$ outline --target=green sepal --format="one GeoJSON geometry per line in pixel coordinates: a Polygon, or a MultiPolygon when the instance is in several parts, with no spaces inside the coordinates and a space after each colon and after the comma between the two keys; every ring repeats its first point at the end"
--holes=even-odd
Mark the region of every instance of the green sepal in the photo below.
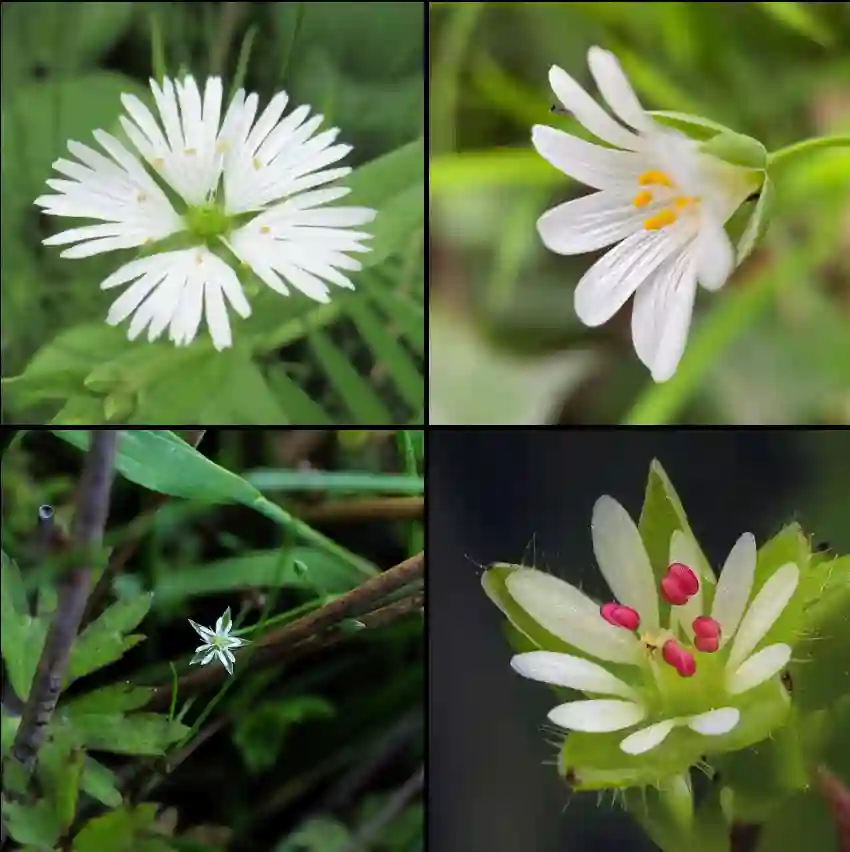
{"type": "MultiPolygon", "coordinates": [[[[677,726],[659,746],[641,755],[628,755],[620,749],[620,742],[630,733],[631,729],[609,733],[592,733],[572,732],[567,735],[558,758],[559,772],[575,790],[583,790],[650,785],[658,785],[668,776],[685,772],[689,766],[700,762],[705,755],[719,754],[746,748],[771,735],[774,730],[786,722],[791,702],[777,677],[776,678],[743,694],[739,700],[728,702],[741,711],[739,724],[727,734],[709,737],[698,734],[683,726],[677,726]]],[[[641,725],[650,724],[660,719],[646,719],[641,725]]]]}
{"type": "Polygon", "coordinates": [[[759,241],[766,232],[775,203],[775,191],[769,175],[765,174],[758,198],[743,228],[741,235],[736,244],[736,262],[739,266],[751,253],[759,241]]]}
{"type": "Polygon", "coordinates": [[[706,141],[720,134],[733,133],[732,129],[704,117],[673,111],[650,111],[649,113],[659,124],[681,132],[690,137],[699,141],[706,141]]]}
{"type": "Polygon", "coordinates": [[[699,148],[701,152],[733,165],[759,171],[764,171],[767,165],[768,153],[764,145],[754,138],[727,130],[716,135],[702,144],[699,148]]]}
{"type": "Polygon", "coordinates": [[[692,835],[694,814],[693,793],[689,773],[685,772],[662,780],[657,786],[650,786],[643,788],[631,788],[624,791],[625,806],[632,816],[641,826],[649,837],[665,852],[676,852],[686,848],[692,835]]]}

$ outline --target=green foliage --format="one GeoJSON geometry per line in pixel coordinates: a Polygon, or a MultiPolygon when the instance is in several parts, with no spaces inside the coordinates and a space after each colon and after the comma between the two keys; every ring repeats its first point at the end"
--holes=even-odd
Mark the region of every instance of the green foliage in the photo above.
{"type": "Polygon", "coordinates": [[[237,720],[233,733],[234,741],[250,771],[254,773],[262,772],[275,764],[286,742],[292,735],[293,728],[305,722],[331,718],[336,714],[333,705],[318,696],[302,695],[291,699],[263,702],[251,708],[237,720]]]}

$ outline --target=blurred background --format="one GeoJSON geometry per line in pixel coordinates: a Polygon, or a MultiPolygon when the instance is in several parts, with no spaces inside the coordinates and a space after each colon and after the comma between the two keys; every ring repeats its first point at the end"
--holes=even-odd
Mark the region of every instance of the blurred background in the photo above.
{"type": "Polygon", "coordinates": [[[433,423],[540,423],[547,417],[573,423],[848,423],[850,412],[850,149],[820,151],[776,173],[777,203],[768,237],[717,295],[700,292],[688,347],[675,379],[656,387],[633,351],[629,330],[631,302],[603,328],[585,329],[573,312],[573,289],[594,258],[559,256],[546,250],[537,236],[535,220],[553,205],[588,192],[543,160],[530,145],[531,126],[546,123],[572,133],[579,126],[570,118],[549,113],[556,99],[548,87],[548,68],[557,63],[595,94],[586,65],[586,50],[595,43],[616,53],[645,107],[699,114],[761,140],[770,151],[809,137],[850,132],[850,7],[847,3],[569,2],[561,3],[430,3],[430,209],[431,367],[431,411],[433,423]]]}
{"type": "Polygon", "coordinates": [[[119,371],[130,378],[124,422],[151,423],[366,425],[421,422],[424,393],[424,153],[423,5],[404,2],[4,2],[0,7],[2,62],[2,227],[0,231],[0,291],[2,295],[1,351],[3,379],[19,376],[37,351],[42,355],[34,376],[3,386],[3,422],[44,423],[65,403],[59,422],[101,423],[111,387],[84,385],[89,370],[131,352],[119,371]],[[57,248],[41,246],[42,239],[72,225],[41,214],[32,201],[46,191],[53,161],[66,154],[69,138],[94,146],[92,131],[98,127],[120,135],[121,93],[132,93],[153,105],[148,80],[164,70],[171,76],[223,74],[226,99],[237,83],[259,94],[261,110],[280,89],[289,92],[291,105],[308,104],[354,148],[344,163],[354,168],[399,151],[388,174],[372,179],[358,202],[384,210],[379,260],[357,277],[357,295],[337,290],[332,304],[322,305],[297,295],[285,300],[261,287],[250,320],[235,324],[234,340],[245,343],[254,357],[255,372],[200,344],[178,350],[168,343],[126,343],[126,326],[113,330],[104,322],[111,299],[97,287],[100,281],[133,253],[111,253],[82,260],[61,259],[57,248]],[[221,397],[239,401],[214,405],[208,387],[221,387],[221,397]],[[138,378],[146,399],[131,399],[138,378]]]}
{"type": "Polygon", "coordinates": [[[600,852],[612,849],[645,852],[655,849],[619,807],[611,807],[611,795],[571,794],[559,777],[553,761],[558,750],[545,714],[554,706],[551,691],[516,675],[508,664],[513,653],[502,631],[504,618],[480,588],[482,568],[495,560],[545,568],[596,596],[604,596],[605,586],[593,559],[590,525],[593,503],[604,493],[614,496],[635,518],[639,515],[650,462],[655,457],[663,464],[682,500],[693,529],[713,567],[720,567],[738,536],[749,529],[760,544],[793,519],[818,543],[825,541],[839,554],[850,551],[850,431],[646,430],[574,431],[433,431],[429,440],[429,626],[430,648],[429,841],[440,852],[517,852],[600,852]]]}

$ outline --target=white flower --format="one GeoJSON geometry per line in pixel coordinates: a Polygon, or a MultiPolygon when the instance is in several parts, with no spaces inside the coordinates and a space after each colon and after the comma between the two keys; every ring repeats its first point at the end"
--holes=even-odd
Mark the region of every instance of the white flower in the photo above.
{"type": "Polygon", "coordinates": [[[669,626],[660,625],[658,593],[652,569],[638,530],[623,506],[605,495],[594,506],[592,529],[594,551],[601,571],[619,603],[599,605],[569,583],[534,569],[517,569],[505,579],[508,594],[545,629],[582,652],[601,661],[635,666],[635,677],[628,683],[593,661],[564,653],[537,651],[515,655],[510,665],[524,677],[582,691],[590,696],[614,696],[565,703],[550,711],[549,720],[568,730],[594,732],[623,730],[650,721],[624,738],[619,745],[627,754],[640,754],[660,744],[676,726],[685,726],[704,736],[722,735],[736,727],[741,713],[734,705],[737,696],[776,676],[790,659],[791,649],[786,643],[771,644],[753,653],[790,600],[800,580],[798,566],[789,562],[775,571],[750,602],[757,555],[754,536],[745,532],[732,548],[718,582],[710,616],[703,615],[700,581],[681,559],[699,564],[694,541],[678,531],[671,541],[671,565],[661,584],[661,597],[672,606],[669,626]],[[705,692],[707,705],[694,712],[694,698],[705,692]],[[649,720],[658,706],[674,709],[649,720]],[[693,708],[688,712],[675,712],[676,703],[693,708]],[[670,680],[687,677],[686,683],[670,680]]]}
{"type": "Polygon", "coordinates": [[[190,624],[205,642],[196,649],[195,654],[190,662],[190,665],[199,663],[206,666],[215,656],[232,676],[235,658],[230,649],[248,644],[247,640],[229,636],[232,626],[230,607],[225,612],[217,621],[214,630],[204,627],[189,619],[190,624]]]}
{"type": "Polygon", "coordinates": [[[128,336],[132,340],[147,327],[149,340],[155,340],[168,326],[170,339],[179,345],[191,343],[204,316],[216,349],[232,345],[227,303],[243,318],[251,313],[236,272],[225,259],[230,253],[274,291],[287,296],[291,286],[317,301],[330,301],[330,284],[350,289],[354,287],[345,273],[359,269],[361,264],[348,254],[370,250],[362,242],[371,235],[351,228],[372,221],[376,211],[363,207],[323,206],[348,194],[348,188],[324,186],[350,173],[350,167],[328,168],[350,152],[350,145],[334,144],[338,129],[316,132],[324,117],[308,117],[311,107],[301,106],[282,119],[289,96],[278,93],[256,120],[258,96],[238,90],[221,120],[222,82],[217,76],[207,79],[203,98],[192,76],[176,81],[150,82],[160,120],[134,95],[121,96],[126,112],[120,123],[141,159],[110,134],[98,129],[93,134],[108,156],[72,140],[67,147],[79,162],[60,158],[53,167],[66,178],[46,181],[57,194],[40,196],[35,202],[48,214],[97,220],[101,223],[63,231],[43,241],[50,245],[73,245],[62,252],[62,257],[79,258],[114,250],[148,246],[173,235],[184,234],[192,247],[158,252],[125,264],[100,285],[104,289],[135,281],[113,305],[106,321],[116,325],[135,312],[128,336]]]}
{"type": "Polygon", "coordinates": [[[549,72],[550,85],[562,104],[592,134],[613,148],[592,144],[547,126],[536,125],[531,135],[536,151],[565,174],[600,191],[552,208],[538,220],[538,231],[547,248],[566,255],[595,251],[619,242],[586,272],[575,291],[575,310],[586,326],[599,326],[611,318],[634,292],[632,335],[637,354],[658,382],[672,377],[685,348],[698,281],[708,290],[719,290],[735,267],[735,253],[723,225],[758,185],[751,170],[737,167],[700,152],[698,142],[658,124],[643,109],[614,55],[595,46],[588,51],[589,68],[603,97],[622,124],[610,116],[573,78],[555,65],[549,72]]]}

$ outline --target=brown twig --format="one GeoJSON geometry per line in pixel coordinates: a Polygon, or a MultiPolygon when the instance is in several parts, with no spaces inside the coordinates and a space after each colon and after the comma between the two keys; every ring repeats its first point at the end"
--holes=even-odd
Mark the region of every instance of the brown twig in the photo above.
{"type": "MultiPolygon", "coordinates": [[[[342,621],[357,617],[368,629],[381,626],[422,607],[424,597],[421,593],[406,597],[396,602],[373,611],[376,604],[393,592],[421,578],[424,570],[424,553],[419,553],[309,614],[262,637],[248,661],[250,667],[259,668],[284,660],[289,662],[301,655],[330,647],[344,640],[349,635],[338,631],[328,636],[328,632],[342,621]]],[[[183,675],[178,682],[178,694],[194,693],[215,684],[227,676],[224,668],[208,666],[183,675]]],[[[158,687],[147,706],[151,710],[163,709],[169,705],[171,698],[171,687],[158,687]]]]}
{"type": "Polygon", "coordinates": [[[394,497],[388,498],[362,499],[343,501],[329,501],[313,506],[296,507],[291,511],[301,519],[310,523],[341,522],[349,522],[367,520],[417,520],[423,517],[424,499],[420,497],[394,497]]]}
{"type": "MultiPolygon", "coordinates": [[[[148,505],[131,524],[130,538],[121,545],[111,556],[106,567],[96,584],[89,598],[82,624],[86,626],[98,615],[110,591],[114,577],[121,571],[136,551],[144,537],[148,532],[155,516],[163,504],[168,501],[169,496],[161,493],[152,493],[148,499],[148,505]]],[[[183,440],[196,449],[205,434],[205,430],[187,430],[183,440]]]]}
{"type": "Polygon", "coordinates": [[[117,430],[93,430],[80,481],[71,537],[77,560],[81,563],[67,571],[59,580],[57,608],[53,616],[11,751],[11,758],[23,769],[23,777],[28,779],[32,773],[56,705],[67,669],[71,648],[78,632],[89,592],[94,560],[102,543],[108,513],[118,435],[117,430]]]}

